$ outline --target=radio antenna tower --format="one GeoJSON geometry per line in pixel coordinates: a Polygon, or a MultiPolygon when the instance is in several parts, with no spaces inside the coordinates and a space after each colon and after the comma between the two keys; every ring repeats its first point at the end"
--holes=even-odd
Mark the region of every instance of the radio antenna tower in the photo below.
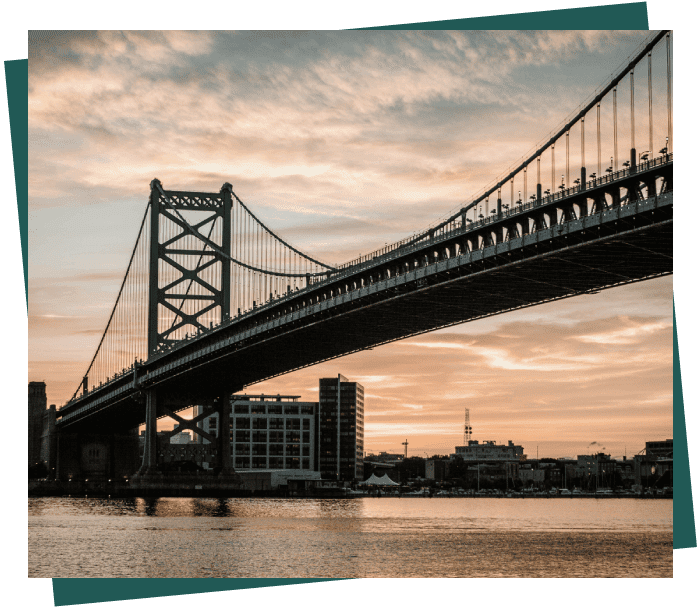
{"type": "Polygon", "coordinates": [[[470,425],[470,421],[469,410],[467,407],[465,410],[465,419],[464,430],[463,441],[465,446],[467,446],[469,441],[472,436],[472,428],[470,425]]]}

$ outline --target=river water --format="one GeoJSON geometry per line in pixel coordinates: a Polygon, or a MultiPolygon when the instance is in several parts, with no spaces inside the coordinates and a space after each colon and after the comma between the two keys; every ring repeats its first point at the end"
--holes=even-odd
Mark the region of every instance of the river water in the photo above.
{"type": "Polygon", "coordinates": [[[188,498],[136,499],[52,498],[29,498],[29,577],[166,577],[189,578],[212,577],[321,577],[344,578],[381,577],[672,577],[673,500],[557,498],[439,498],[273,499],[210,499],[188,498]]]}

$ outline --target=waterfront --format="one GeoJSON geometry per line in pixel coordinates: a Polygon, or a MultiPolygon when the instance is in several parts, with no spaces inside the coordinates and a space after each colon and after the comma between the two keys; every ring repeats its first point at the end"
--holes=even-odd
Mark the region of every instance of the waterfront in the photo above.
{"type": "Polygon", "coordinates": [[[29,577],[175,577],[179,578],[228,577],[672,577],[673,500],[605,499],[548,500],[543,498],[501,500],[494,498],[382,498],[308,500],[235,498],[227,499],[173,498],[149,499],[29,498],[29,577]]]}

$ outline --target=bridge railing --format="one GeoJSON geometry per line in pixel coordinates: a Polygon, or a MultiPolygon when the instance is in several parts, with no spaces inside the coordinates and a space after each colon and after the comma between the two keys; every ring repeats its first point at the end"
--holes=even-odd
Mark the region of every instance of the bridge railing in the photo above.
{"type": "Polygon", "coordinates": [[[561,189],[542,198],[527,202],[522,202],[504,211],[500,215],[492,214],[478,221],[470,222],[465,225],[460,221],[454,221],[446,228],[441,230],[430,239],[427,232],[421,240],[414,242],[414,237],[410,237],[394,243],[348,262],[337,267],[339,271],[331,275],[332,280],[344,275],[352,273],[364,266],[368,266],[387,261],[395,257],[394,252],[399,251],[399,256],[424,247],[425,242],[437,243],[451,237],[457,232],[469,232],[500,221],[504,218],[515,216],[535,208],[542,207],[578,194],[583,191],[589,191],[600,186],[606,185],[620,179],[624,179],[633,174],[640,173],[652,168],[666,164],[673,161],[673,152],[653,158],[639,164],[633,169],[629,167],[593,179],[587,180],[584,187],[580,184],[572,187],[561,189]]]}

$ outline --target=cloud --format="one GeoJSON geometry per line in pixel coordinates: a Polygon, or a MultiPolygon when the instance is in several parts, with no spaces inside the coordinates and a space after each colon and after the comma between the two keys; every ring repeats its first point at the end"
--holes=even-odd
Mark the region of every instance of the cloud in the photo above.
{"type": "MultiPolygon", "coordinates": [[[[405,32],[33,32],[29,36],[30,356],[32,372],[48,379],[56,395],[72,394],[74,387],[63,378],[79,378],[93,353],[99,327],[106,323],[148,198],[150,179],[159,177],[166,187],[208,191],[227,181],[269,227],[301,249],[329,263],[340,263],[409,235],[447,215],[516,161],[608,77],[609,65],[621,64],[648,32],[405,32]],[[74,370],[52,365],[52,361],[82,361],[74,370]]],[[[458,440],[466,404],[479,433],[557,436],[584,421],[585,432],[603,438],[606,427],[620,433],[633,407],[636,440],[652,429],[650,412],[670,417],[665,396],[671,392],[671,277],[480,320],[342,358],[260,384],[253,391],[293,394],[316,400],[317,379],[342,373],[366,386],[366,418],[386,425],[369,427],[373,442],[383,428],[386,447],[407,436],[418,445],[458,440]]],[[[645,132],[644,116],[637,116],[637,132],[645,132]]],[[[619,89],[620,116],[626,101],[619,89]]],[[[573,167],[580,151],[570,150],[573,167]]],[[[626,133],[620,124],[620,147],[626,133]]]]}
{"type": "MultiPolygon", "coordinates": [[[[585,343],[608,344],[620,345],[637,343],[646,336],[674,327],[671,323],[661,322],[651,322],[642,324],[634,324],[628,327],[600,333],[577,336],[575,339],[585,343]]],[[[629,319],[623,319],[627,323],[629,319]]]]}

